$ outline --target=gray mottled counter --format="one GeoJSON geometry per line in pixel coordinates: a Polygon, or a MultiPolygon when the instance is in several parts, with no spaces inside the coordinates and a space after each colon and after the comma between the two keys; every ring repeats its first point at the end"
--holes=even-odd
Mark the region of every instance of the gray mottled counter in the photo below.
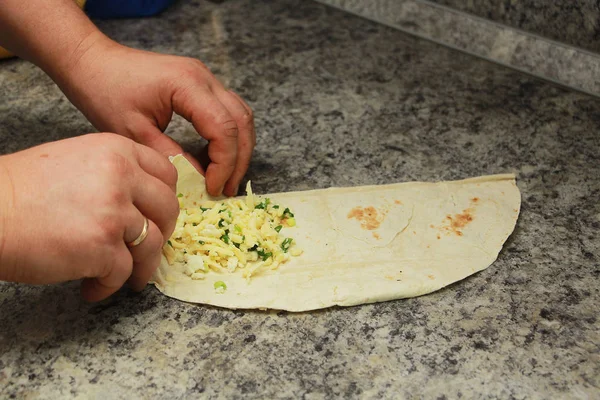
{"type": "MultiPolygon", "coordinates": [[[[248,175],[259,192],[458,178],[515,171],[523,197],[522,213],[516,230],[495,263],[487,270],[433,294],[414,299],[308,313],[232,311],[181,303],[162,296],[151,286],[139,295],[125,290],[99,305],[81,302],[77,283],[40,287],[0,283],[0,397],[184,398],[196,396],[270,398],[393,397],[462,398],[594,398],[600,393],[600,323],[598,319],[600,264],[600,101],[476,59],[313,2],[232,0],[219,5],[202,2],[181,2],[157,20],[99,22],[101,28],[117,40],[136,47],[199,57],[255,108],[259,143],[248,175]]],[[[0,62],[0,153],[89,131],[93,129],[38,69],[21,61],[0,62]]],[[[168,132],[192,149],[198,147],[190,128],[177,119],[168,132]]]]}

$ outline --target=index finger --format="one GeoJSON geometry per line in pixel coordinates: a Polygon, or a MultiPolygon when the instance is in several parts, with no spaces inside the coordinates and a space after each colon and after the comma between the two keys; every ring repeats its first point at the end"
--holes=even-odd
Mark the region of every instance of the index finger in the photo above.
{"type": "Polygon", "coordinates": [[[155,150],[143,145],[133,142],[134,155],[139,166],[148,174],[157,178],[166,184],[175,192],[178,174],[176,169],[168,159],[155,150]]]}
{"type": "Polygon", "coordinates": [[[225,184],[231,176],[236,165],[238,146],[238,125],[226,107],[217,99],[208,86],[197,85],[199,86],[191,86],[176,92],[172,99],[174,111],[192,123],[197,132],[210,142],[209,155],[211,162],[206,171],[206,183],[209,194],[216,196],[221,195],[225,184]]]}

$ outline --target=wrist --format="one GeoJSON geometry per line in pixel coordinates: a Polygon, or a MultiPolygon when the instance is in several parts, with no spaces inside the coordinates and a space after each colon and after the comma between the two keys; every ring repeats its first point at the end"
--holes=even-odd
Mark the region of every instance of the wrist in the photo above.
{"type": "Polygon", "coordinates": [[[102,95],[102,91],[98,87],[99,82],[106,78],[106,74],[103,70],[108,60],[114,52],[125,47],[113,41],[99,31],[87,36],[68,59],[48,73],[72,104],[77,107],[98,130],[107,130],[102,126],[98,126],[98,122],[93,117],[93,112],[89,109],[97,97],[102,95]]]}
{"type": "Polygon", "coordinates": [[[9,242],[10,232],[11,216],[13,212],[14,204],[14,187],[10,173],[5,164],[7,155],[0,158],[0,247],[0,280],[13,280],[14,274],[14,267],[13,256],[10,254],[12,250],[9,242]]]}
{"type": "Polygon", "coordinates": [[[67,54],[62,57],[58,57],[47,64],[44,70],[62,89],[82,85],[86,83],[79,84],[78,81],[90,79],[91,67],[101,63],[104,56],[110,48],[118,44],[96,29],[91,31],[81,38],[77,44],[67,54]]]}

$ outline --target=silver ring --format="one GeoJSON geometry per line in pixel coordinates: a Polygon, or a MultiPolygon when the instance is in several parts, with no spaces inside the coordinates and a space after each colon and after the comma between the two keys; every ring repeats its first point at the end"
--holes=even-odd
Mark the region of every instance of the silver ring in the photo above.
{"type": "Polygon", "coordinates": [[[126,243],[129,248],[132,248],[140,244],[144,241],[148,234],[149,229],[149,223],[148,219],[144,216],[144,225],[142,231],[138,237],[134,240],[132,242],[126,243]]]}

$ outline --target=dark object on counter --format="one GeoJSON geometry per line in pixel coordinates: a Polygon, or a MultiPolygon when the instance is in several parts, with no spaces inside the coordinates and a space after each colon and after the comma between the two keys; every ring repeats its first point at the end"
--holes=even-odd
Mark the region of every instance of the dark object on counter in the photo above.
{"type": "Polygon", "coordinates": [[[175,0],[88,0],[85,5],[85,12],[92,18],[127,18],[146,17],[153,16],[162,12],[172,4],[175,0]]]}

